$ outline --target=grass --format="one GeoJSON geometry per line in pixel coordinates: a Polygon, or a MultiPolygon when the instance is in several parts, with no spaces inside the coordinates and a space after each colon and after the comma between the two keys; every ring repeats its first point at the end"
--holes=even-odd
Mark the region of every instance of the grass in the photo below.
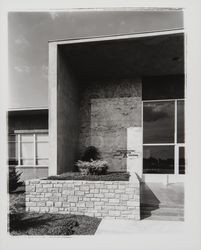
{"type": "Polygon", "coordinates": [[[100,223],[101,219],[93,217],[85,216],[81,215],[61,214],[39,213],[31,213],[25,212],[25,192],[17,192],[10,195],[10,202],[9,225],[9,230],[12,235],[94,235],[100,223]]]}
{"type": "Polygon", "coordinates": [[[51,180],[79,180],[96,181],[129,181],[130,174],[127,172],[108,172],[107,174],[103,175],[83,175],[79,172],[68,172],[63,174],[55,176],[50,176],[46,179],[51,180]]]}

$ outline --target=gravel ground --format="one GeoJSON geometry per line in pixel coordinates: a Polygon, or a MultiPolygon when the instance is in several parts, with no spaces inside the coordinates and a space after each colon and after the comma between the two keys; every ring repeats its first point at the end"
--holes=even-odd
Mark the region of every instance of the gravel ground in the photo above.
{"type": "Polygon", "coordinates": [[[101,221],[101,219],[93,217],[78,215],[63,214],[35,213],[31,213],[25,212],[25,194],[22,188],[17,191],[17,192],[10,194],[10,209],[8,228],[11,235],[94,235],[101,221]]]}

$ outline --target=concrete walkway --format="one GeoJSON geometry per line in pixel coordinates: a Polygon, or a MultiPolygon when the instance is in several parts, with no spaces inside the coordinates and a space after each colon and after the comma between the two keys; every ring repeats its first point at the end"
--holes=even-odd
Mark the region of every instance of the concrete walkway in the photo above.
{"type": "Polygon", "coordinates": [[[101,235],[122,234],[137,234],[135,233],[144,234],[158,233],[165,234],[179,234],[184,232],[184,230],[185,222],[175,221],[156,221],[146,220],[136,221],[128,220],[108,219],[102,219],[102,220],[96,232],[96,235],[101,235]]]}

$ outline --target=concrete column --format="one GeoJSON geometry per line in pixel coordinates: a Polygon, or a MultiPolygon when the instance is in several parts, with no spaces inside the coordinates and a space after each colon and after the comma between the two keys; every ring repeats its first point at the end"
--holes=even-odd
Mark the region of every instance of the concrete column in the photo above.
{"type": "Polygon", "coordinates": [[[142,170],[143,166],[142,164],[143,158],[142,154],[143,150],[142,139],[142,127],[132,127],[127,129],[127,148],[128,152],[127,163],[127,167],[128,173],[129,171],[131,175],[130,180],[132,181],[133,178],[135,178],[135,172],[141,179],[142,175],[142,170]]]}
{"type": "Polygon", "coordinates": [[[57,44],[53,42],[49,44],[49,68],[48,66],[49,73],[48,71],[49,84],[48,88],[49,88],[48,96],[49,114],[49,168],[48,175],[56,175],[57,173],[57,44]]]}
{"type": "Polygon", "coordinates": [[[136,118],[138,122],[139,126],[131,126],[127,128],[127,148],[128,152],[127,157],[127,171],[131,173],[130,181],[134,180],[136,178],[135,174],[136,174],[141,178],[142,178],[143,170],[143,128],[142,123],[143,125],[142,110],[143,106],[142,105],[142,84],[141,79],[139,79],[140,85],[140,92],[139,90],[140,96],[135,101],[139,102],[138,103],[138,108],[139,106],[138,112],[135,112],[136,118]]]}

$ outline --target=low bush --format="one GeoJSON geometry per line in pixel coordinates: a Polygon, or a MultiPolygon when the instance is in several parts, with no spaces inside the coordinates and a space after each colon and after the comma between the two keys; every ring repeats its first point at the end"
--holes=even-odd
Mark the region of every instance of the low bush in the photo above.
{"type": "Polygon", "coordinates": [[[78,180],[95,181],[129,181],[130,174],[127,172],[108,172],[107,174],[103,175],[84,175],[79,172],[68,172],[63,174],[55,176],[50,176],[45,179],[50,180],[78,180]]]}
{"type": "Polygon", "coordinates": [[[13,168],[9,168],[9,193],[13,192],[14,191],[19,187],[23,185],[23,182],[20,181],[20,177],[22,173],[19,173],[17,172],[15,167],[11,167],[13,168]]]}
{"type": "Polygon", "coordinates": [[[78,169],[81,174],[86,175],[90,174],[95,175],[103,175],[107,173],[108,165],[107,161],[99,160],[92,160],[90,161],[78,161],[75,165],[78,169]]]}
{"type": "Polygon", "coordinates": [[[99,160],[101,159],[101,155],[99,150],[95,147],[94,146],[91,146],[87,147],[82,157],[82,161],[90,162],[91,161],[99,160]]]}

